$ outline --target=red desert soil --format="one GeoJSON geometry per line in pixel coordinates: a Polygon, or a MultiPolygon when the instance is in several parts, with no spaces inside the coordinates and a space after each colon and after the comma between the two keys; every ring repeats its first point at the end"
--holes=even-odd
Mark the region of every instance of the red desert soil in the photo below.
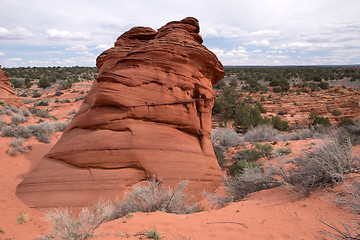
{"type": "MultiPolygon", "coordinates": [[[[218,210],[212,210],[186,215],[178,215],[159,212],[151,213],[134,213],[133,217],[120,219],[105,224],[96,230],[97,239],[125,239],[125,233],[133,234],[146,230],[152,230],[154,227],[168,239],[181,239],[180,236],[185,236],[190,239],[314,239],[325,226],[319,222],[320,217],[326,219],[331,223],[337,223],[337,219],[345,220],[352,217],[330,201],[331,196],[335,196],[338,188],[319,190],[306,199],[297,199],[294,194],[282,186],[274,189],[266,190],[251,195],[247,200],[230,204],[229,206],[218,210]]],[[[42,211],[33,209],[25,205],[16,197],[15,192],[17,185],[23,180],[26,175],[52,147],[60,137],[59,133],[53,135],[50,144],[39,143],[34,139],[27,140],[26,143],[32,145],[32,151],[12,157],[5,153],[11,138],[0,138],[0,154],[2,167],[0,169],[0,187],[2,191],[0,195],[0,229],[5,233],[0,233],[0,240],[11,239],[19,239],[24,240],[36,238],[51,232],[51,224],[45,220],[45,215],[42,211]],[[23,224],[17,224],[16,220],[21,213],[26,213],[28,220],[23,224]]],[[[73,102],[75,99],[85,95],[78,92],[73,93],[74,89],[87,91],[91,85],[91,82],[75,84],[71,90],[65,92],[59,99],[70,99],[71,103],[56,103],[52,100],[49,105],[42,108],[49,109],[55,109],[49,113],[61,120],[69,118],[68,113],[79,108],[82,101],[73,102]]],[[[310,143],[318,141],[309,139],[300,141],[288,141],[292,144],[286,146],[292,149],[292,156],[299,154],[303,150],[314,145],[310,143]]],[[[46,94],[41,97],[55,99],[54,94],[56,90],[52,89],[46,94]]],[[[279,142],[275,147],[284,146],[285,142],[279,142]]],[[[34,124],[38,119],[30,119],[29,123],[34,124]]],[[[360,146],[356,146],[357,156],[360,151],[360,146]]],[[[298,96],[297,102],[300,103],[304,101],[298,96]]],[[[344,112],[339,104],[339,110],[344,112]]],[[[33,104],[26,104],[27,108],[33,104]]],[[[342,98],[336,95],[335,99],[342,98]]],[[[132,237],[131,239],[138,239],[138,237],[132,237]]],[[[292,104],[294,111],[296,106],[292,104]]]]}
{"type": "MultiPolygon", "coordinates": [[[[337,219],[348,220],[351,216],[334,204],[331,199],[340,188],[326,189],[315,192],[305,199],[297,199],[294,193],[282,186],[274,189],[266,190],[253,194],[245,201],[233,203],[226,207],[218,210],[206,210],[202,212],[185,215],[170,214],[161,212],[149,213],[135,213],[129,217],[116,220],[105,224],[95,231],[96,235],[95,239],[139,239],[139,237],[124,237],[127,235],[132,235],[145,230],[151,230],[155,228],[168,239],[177,239],[181,236],[185,236],[190,239],[314,239],[325,226],[318,220],[322,218],[331,223],[337,223],[337,219]]],[[[4,233],[0,233],[0,240],[11,239],[34,239],[51,230],[51,225],[45,219],[45,215],[42,211],[33,209],[21,203],[15,195],[16,187],[26,175],[49,150],[57,140],[58,135],[52,138],[51,144],[38,143],[34,138],[27,142],[32,145],[32,150],[27,153],[11,157],[5,153],[10,138],[0,138],[2,166],[0,170],[0,186],[2,190],[0,197],[0,227],[4,233]],[[22,224],[17,224],[16,219],[22,213],[26,213],[29,220],[22,224]]],[[[288,145],[295,154],[299,149],[310,145],[311,140],[304,140],[288,145]]],[[[358,146],[356,152],[360,151],[358,146]]]]}

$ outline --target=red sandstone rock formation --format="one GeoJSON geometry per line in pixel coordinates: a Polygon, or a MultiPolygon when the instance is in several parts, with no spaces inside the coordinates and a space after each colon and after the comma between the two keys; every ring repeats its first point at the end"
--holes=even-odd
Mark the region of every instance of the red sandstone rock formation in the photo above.
{"type": "Polygon", "coordinates": [[[211,131],[211,111],[215,96],[211,86],[223,77],[223,67],[214,54],[202,45],[202,39],[199,33],[198,21],[193,18],[187,18],[181,21],[170,22],[157,31],[146,27],[135,27],[119,37],[112,48],[105,51],[97,58],[98,76],[77,114],[53,149],[42,159],[40,163],[17,188],[17,195],[24,202],[33,207],[82,206],[95,201],[100,197],[110,197],[121,196],[126,188],[136,183],[155,177],[165,184],[173,186],[182,180],[188,180],[187,193],[199,198],[203,190],[214,191],[220,184],[222,175],[212,148],[210,137],[211,131]]]}
{"type": "Polygon", "coordinates": [[[9,78],[7,74],[1,68],[1,64],[0,66],[0,101],[4,102],[10,105],[19,107],[23,105],[23,103],[17,96],[11,86],[9,82],[9,78]]]}

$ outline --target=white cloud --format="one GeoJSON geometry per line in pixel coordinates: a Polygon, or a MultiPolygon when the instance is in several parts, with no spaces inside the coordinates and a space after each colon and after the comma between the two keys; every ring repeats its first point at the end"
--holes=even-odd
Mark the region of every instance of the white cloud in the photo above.
{"type": "Polygon", "coordinates": [[[59,30],[55,28],[51,29],[46,30],[47,36],[49,39],[54,40],[89,40],[90,38],[88,33],[76,32],[72,32],[65,30],[59,30]]]}
{"type": "MultiPolygon", "coordinates": [[[[284,64],[311,63],[316,60],[308,58],[315,56],[317,62],[331,62],[360,63],[360,21],[359,14],[360,0],[347,0],[345,5],[343,0],[306,0],[298,1],[276,0],[259,0],[255,1],[245,0],[232,1],[226,0],[219,4],[215,1],[194,0],[184,0],[179,2],[156,0],[152,2],[143,0],[135,1],[122,1],[108,0],[105,4],[99,1],[89,3],[84,0],[72,1],[68,0],[56,1],[36,0],[30,1],[21,1],[17,0],[5,1],[0,0],[2,9],[6,9],[0,16],[0,50],[6,53],[6,58],[23,58],[25,63],[31,60],[45,61],[44,56],[49,59],[56,54],[57,60],[49,60],[52,65],[70,64],[83,65],[88,62],[93,66],[96,56],[90,55],[112,47],[117,37],[134,26],[147,26],[157,29],[170,21],[179,20],[188,16],[194,16],[199,19],[201,33],[207,46],[215,51],[225,64],[274,64],[272,60],[277,60],[284,64]],[[268,59],[266,55],[276,55],[281,56],[289,54],[290,58],[286,59],[268,59]],[[244,46],[250,49],[237,48],[237,46],[244,46]],[[69,56],[82,57],[84,58],[69,58],[69,56]],[[87,60],[93,58],[93,62],[87,60]],[[16,39],[21,41],[12,41],[16,39]]],[[[21,61],[16,62],[19,66],[21,61]]]]}
{"type": "Polygon", "coordinates": [[[272,37],[279,36],[280,35],[280,31],[274,30],[257,30],[259,31],[251,32],[250,35],[255,36],[268,37],[272,37]]]}
{"type": "Polygon", "coordinates": [[[248,42],[245,42],[246,45],[251,45],[260,47],[263,46],[269,46],[270,44],[271,43],[267,40],[265,39],[260,41],[256,40],[248,42]]]}
{"type": "Polygon", "coordinates": [[[21,58],[10,58],[6,60],[12,61],[14,61],[18,62],[24,60],[21,58]]]}
{"type": "Polygon", "coordinates": [[[67,51],[78,52],[88,52],[88,50],[87,46],[83,45],[75,45],[77,46],[72,46],[64,49],[67,51]]]}
{"type": "Polygon", "coordinates": [[[4,52],[0,52],[0,56],[5,56],[6,54],[4,52]]]}
{"type": "Polygon", "coordinates": [[[114,46],[114,44],[101,44],[97,45],[94,49],[96,50],[103,51],[108,49],[114,46]]]}
{"type": "Polygon", "coordinates": [[[52,62],[48,60],[42,61],[44,60],[29,60],[28,63],[29,66],[49,66],[51,63],[52,62]]]}
{"type": "Polygon", "coordinates": [[[8,30],[7,28],[0,27],[0,39],[4,39],[15,40],[25,39],[34,36],[34,34],[22,27],[17,27],[13,29],[8,30]]]}

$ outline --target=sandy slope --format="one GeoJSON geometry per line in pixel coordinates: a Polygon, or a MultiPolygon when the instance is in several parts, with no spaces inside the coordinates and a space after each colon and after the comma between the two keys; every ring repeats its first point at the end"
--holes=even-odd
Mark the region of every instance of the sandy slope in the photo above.
{"type": "Polygon", "coordinates": [[[16,186],[20,183],[24,176],[41,158],[41,156],[48,152],[52,145],[39,143],[35,140],[28,141],[32,146],[32,150],[26,154],[20,154],[14,157],[11,157],[5,153],[10,138],[0,138],[1,147],[0,152],[1,165],[0,172],[0,188],[2,191],[0,195],[0,227],[5,233],[0,235],[0,239],[32,239],[49,230],[50,225],[44,218],[44,214],[37,210],[31,209],[18,200],[15,194],[16,186]],[[27,214],[28,221],[23,224],[17,224],[16,220],[22,212],[27,214]]]}
{"type": "MultiPolygon", "coordinates": [[[[323,218],[335,223],[337,219],[345,219],[350,218],[347,214],[330,201],[330,197],[334,194],[332,189],[317,191],[307,198],[302,200],[296,199],[295,195],[282,186],[277,188],[263,191],[253,194],[245,201],[233,203],[226,207],[218,210],[212,210],[186,215],[179,215],[160,212],[150,213],[134,213],[132,217],[120,219],[105,224],[96,230],[97,239],[125,239],[126,234],[132,235],[145,230],[152,230],[154,227],[168,239],[175,239],[185,235],[189,239],[313,239],[319,235],[319,231],[325,226],[318,219],[323,218]]],[[[28,142],[32,145],[32,150],[26,154],[12,157],[4,153],[7,148],[8,138],[0,138],[1,149],[0,154],[2,165],[0,169],[0,186],[2,190],[0,197],[0,227],[5,233],[0,235],[0,239],[34,239],[44,233],[50,233],[51,225],[44,220],[45,215],[39,210],[31,209],[21,203],[14,194],[17,185],[25,175],[53,145],[40,143],[32,139],[28,142]],[[23,211],[28,217],[28,221],[23,224],[17,224],[16,219],[23,211]]],[[[128,237],[132,239],[139,239],[139,237],[128,237]]],[[[57,138],[53,138],[53,144],[57,138]]]]}
{"type": "Polygon", "coordinates": [[[154,227],[168,239],[175,239],[181,235],[191,237],[191,239],[305,239],[313,239],[319,235],[319,230],[324,227],[319,220],[320,218],[331,219],[336,219],[345,213],[337,207],[331,202],[324,199],[325,194],[321,193],[316,193],[304,200],[298,200],[283,187],[273,189],[264,191],[254,194],[245,201],[234,203],[225,208],[186,215],[177,215],[160,212],[152,213],[135,213],[134,217],[117,220],[106,224],[101,227],[95,232],[100,235],[97,239],[122,239],[121,233],[134,234],[143,230],[152,230],[154,227]]]}

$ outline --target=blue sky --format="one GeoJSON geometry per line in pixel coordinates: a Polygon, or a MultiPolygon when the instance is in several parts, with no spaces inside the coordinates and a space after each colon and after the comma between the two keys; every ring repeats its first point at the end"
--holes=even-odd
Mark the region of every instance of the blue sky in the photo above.
{"type": "Polygon", "coordinates": [[[134,26],[147,26],[157,29],[170,21],[183,19],[188,16],[196,17],[200,22],[200,32],[204,40],[204,45],[215,53],[224,65],[309,65],[360,64],[360,0],[304,0],[300,1],[290,0],[202,0],[164,1],[134,0],[130,1],[110,0],[95,1],[75,0],[34,0],[30,1],[12,0],[0,0],[1,11],[0,20],[0,65],[6,67],[29,66],[95,66],[96,57],[104,50],[112,46],[117,37],[134,26]]]}

